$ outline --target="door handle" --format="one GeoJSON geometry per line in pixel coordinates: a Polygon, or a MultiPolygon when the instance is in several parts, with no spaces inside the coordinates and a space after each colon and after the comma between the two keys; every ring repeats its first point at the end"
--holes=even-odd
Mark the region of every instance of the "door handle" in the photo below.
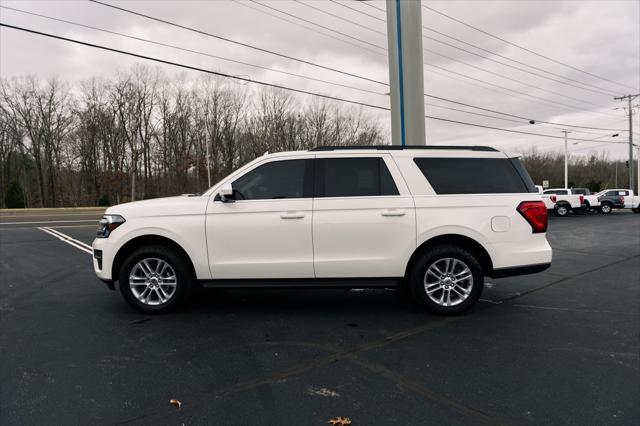
{"type": "Polygon", "coordinates": [[[407,213],[405,211],[401,210],[383,210],[381,213],[382,216],[388,216],[386,217],[395,216],[403,216],[407,213]]]}
{"type": "Polygon", "coordinates": [[[300,219],[305,217],[305,214],[300,212],[288,212],[284,213],[281,213],[280,216],[283,219],[300,219]]]}

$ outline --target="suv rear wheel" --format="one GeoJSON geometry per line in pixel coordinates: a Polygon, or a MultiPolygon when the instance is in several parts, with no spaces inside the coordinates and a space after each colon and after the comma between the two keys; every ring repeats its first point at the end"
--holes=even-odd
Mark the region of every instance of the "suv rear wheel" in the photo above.
{"type": "Polygon", "coordinates": [[[445,314],[457,314],[465,311],[475,304],[479,298],[483,288],[484,280],[484,274],[476,257],[463,248],[455,246],[440,246],[423,253],[414,264],[411,271],[409,282],[412,293],[415,299],[429,310],[436,313],[445,314]]]}
{"type": "Polygon", "coordinates": [[[193,274],[190,267],[183,257],[167,246],[146,246],[136,250],[127,257],[120,271],[119,278],[119,286],[121,294],[128,303],[140,312],[147,313],[162,313],[172,311],[185,301],[190,293],[193,281],[193,274]]]}
{"type": "Polygon", "coordinates": [[[603,202],[600,207],[600,212],[603,214],[610,214],[613,208],[612,204],[608,202],[603,202]]]}
{"type": "Polygon", "coordinates": [[[566,216],[569,212],[570,208],[568,205],[564,204],[557,204],[554,210],[556,216],[562,216],[560,217],[566,216]]]}

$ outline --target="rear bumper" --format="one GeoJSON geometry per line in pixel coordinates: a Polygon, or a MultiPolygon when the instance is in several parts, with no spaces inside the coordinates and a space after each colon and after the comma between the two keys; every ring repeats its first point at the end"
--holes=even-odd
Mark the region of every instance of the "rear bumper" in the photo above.
{"type": "Polygon", "coordinates": [[[521,266],[504,268],[494,269],[489,276],[493,278],[500,278],[516,276],[532,274],[541,272],[547,269],[551,266],[551,263],[540,263],[542,264],[537,264],[521,266]]]}

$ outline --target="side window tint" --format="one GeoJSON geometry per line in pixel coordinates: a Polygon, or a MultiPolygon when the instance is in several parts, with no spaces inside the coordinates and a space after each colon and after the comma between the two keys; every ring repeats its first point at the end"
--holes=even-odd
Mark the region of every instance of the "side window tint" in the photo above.
{"type": "Polygon", "coordinates": [[[307,168],[308,160],[283,160],[270,162],[260,166],[250,171],[232,183],[234,194],[237,200],[283,199],[288,198],[303,198],[311,196],[310,191],[305,191],[305,172],[307,168]]]}
{"type": "Polygon", "coordinates": [[[379,164],[380,184],[380,195],[399,195],[399,193],[391,174],[386,165],[383,159],[379,159],[378,164],[379,164]]]}
{"type": "Polygon", "coordinates": [[[316,160],[319,172],[316,187],[316,197],[343,197],[366,196],[399,195],[398,190],[386,165],[381,158],[370,157],[362,158],[332,158],[316,160]]]}
{"type": "Polygon", "coordinates": [[[523,166],[515,166],[520,161],[516,159],[484,158],[440,158],[431,157],[427,158],[415,158],[414,161],[433,188],[437,194],[480,194],[503,193],[521,193],[536,192],[536,188],[528,183],[532,181],[523,166]]]}

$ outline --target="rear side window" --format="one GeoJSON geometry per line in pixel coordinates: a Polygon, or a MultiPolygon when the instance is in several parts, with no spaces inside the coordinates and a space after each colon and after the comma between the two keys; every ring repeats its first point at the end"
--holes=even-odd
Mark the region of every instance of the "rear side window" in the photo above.
{"type": "Polygon", "coordinates": [[[250,171],[232,183],[234,194],[237,200],[283,199],[292,198],[307,198],[311,197],[311,185],[305,185],[305,175],[312,171],[312,160],[284,160],[280,161],[275,161],[264,164],[250,171]]]}
{"type": "Polygon", "coordinates": [[[317,176],[315,192],[315,197],[344,197],[367,196],[380,196],[399,195],[396,185],[383,159],[378,157],[357,157],[355,158],[329,158],[316,160],[317,176]]]}
{"type": "Polygon", "coordinates": [[[574,194],[589,195],[591,195],[591,193],[589,189],[585,188],[575,188],[571,190],[574,194]]]}
{"type": "Polygon", "coordinates": [[[525,193],[537,191],[528,173],[518,159],[508,158],[501,159],[487,158],[415,158],[414,160],[418,167],[434,189],[437,194],[477,194],[500,193],[525,193]]]}

